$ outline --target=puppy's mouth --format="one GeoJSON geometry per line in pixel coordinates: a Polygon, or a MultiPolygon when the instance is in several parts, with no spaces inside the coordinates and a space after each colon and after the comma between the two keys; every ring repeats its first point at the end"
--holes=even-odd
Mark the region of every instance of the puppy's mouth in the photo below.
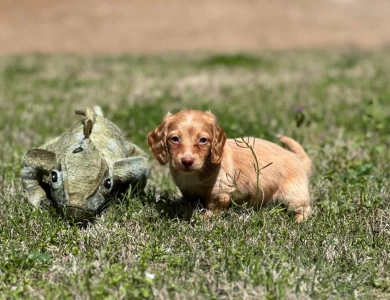
{"type": "Polygon", "coordinates": [[[199,172],[199,168],[195,165],[193,164],[190,166],[186,166],[180,163],[176,163],[174,164],[173,165],[174,169],[179,172],[185,174],[193,174],[199,172]]]}
{"type": "Polygon", "coordinates": [[[196,170],[191,168],[182,168],[184,167],[180,168],[180,170],[177,170],[180,172],[185,174],[189,174],[196,173],[196,170]]]}

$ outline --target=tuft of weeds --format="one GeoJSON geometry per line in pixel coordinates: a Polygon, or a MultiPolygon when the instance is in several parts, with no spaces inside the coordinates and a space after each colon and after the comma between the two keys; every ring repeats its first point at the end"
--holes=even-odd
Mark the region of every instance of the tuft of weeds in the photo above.
{"type": "Polygon", "coordinates": [[[208,57],[200,61],[200,65],[206,68],[219,67],[223,67],[227,68],[236,67],[252,68],[265,67],[269,68],[273,66],[272,61],[260,56],[251,55],[247,54],[235,54],[231,55],[216,55],[208,57]]]}
{"type": "Polygon", "coordinates": [[[390,98],[388,88],[390,80],[390,55],[383,51],[364,52],[342,51],[285,51],[287,52],[226,55],[195,55],[137,56],[24,55],[0,57],[0,272],[0,293],[2,298],[41,298],[222,299],[353,299],[385,299],[390,297],[389,255],[390,251],[390,130],[390,98]],[[212,110],[229,137],[255,136],[277,142],[276,135],[283,134],[298,139],[312,159],[314,172],[311,181],[311,190],[316,209],[315,215],[300,225],[279,206],[256,211],[245,206],[232,205],[231,210],[204,223],[200,204],[183,202],[166,169],[154,161],[146,143],[146,134],[158,125],[168,111],[175,112],[181,109],[212,110]],[[146,193],[138,196],[128,194],[121,200],[115,201],[93,221],[83,226],[66,221],[53,211],[32,208],[21,190],[20,173],[20,159],[25,152],[60,134],[79,120],[73,110],[99,104],[106,115],[118,125],[129,139],[150,153],[152,172],[146,193]]]}

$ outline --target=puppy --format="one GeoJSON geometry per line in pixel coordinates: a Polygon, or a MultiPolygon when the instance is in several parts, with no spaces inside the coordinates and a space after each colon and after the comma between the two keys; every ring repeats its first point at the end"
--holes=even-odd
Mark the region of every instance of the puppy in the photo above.
{"type": "Polygon", "coordinates": [[[273,143],[257,138],[227,139],[224,131],[218,126],[216,117],[210,112],[203,112],[195,110],[184,110],[174,114],[168,113],[161,124],[148,134],[147,140],[151,150],[159,163],[163,165],[168,163],[174,181],[182,193],[184,199],[196,198],[204,201],[207,209],[205,219],[214,212],[227,209],[231,201],[238,203],[247,202],[255,207],[259,207],[272,203],[281,202],[289,209],[295,212],[296,221],[301,222],[311,215],[312,211],[309,190],[309,180],[311,169],[311,160],[300,145],[292,139],[284,136],[280,137],[281,142],[288,146],[291,152],[273,143]]]}

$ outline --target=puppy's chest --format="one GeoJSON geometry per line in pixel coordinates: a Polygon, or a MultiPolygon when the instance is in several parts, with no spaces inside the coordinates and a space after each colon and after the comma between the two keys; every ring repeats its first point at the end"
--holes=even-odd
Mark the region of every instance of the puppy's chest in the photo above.
{"type": "Polygon", "coordinates": [[[179,174],[175,174],[174,172],[173,177],[174,181],[181,191],[184,191],[194,195],[202,195],[205,189],[205,182],[199,178],[199,176],[195,174],[185,175],[179,174]]]}
{"type": "Polygon", "coordinates": [[[183,193],[194,196],[205,197],[207,198],[210,194],[219,193],[232,193],[236,192],[237,187],[226,179],[226,173],[223,173],[223,178],[220,174],[203,178],[197,174],[193,174],[185,175],[178,173],[172,172],[173,179],[178,187],[181,191],[183,193]]]}

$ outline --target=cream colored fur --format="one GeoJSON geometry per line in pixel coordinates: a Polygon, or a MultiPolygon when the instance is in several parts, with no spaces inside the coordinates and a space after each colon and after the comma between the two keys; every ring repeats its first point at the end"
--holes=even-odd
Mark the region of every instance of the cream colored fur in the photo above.
{"type": "Polygon", "coordinates": [[[309,182],[311,166],[311,161],[301,146],[290,137],[280,136],[281,142],[288,146],[291,151],[285,149],[273,143],[257,138],[243,138],[253,148],[256,158],[248,147],[241,143],[242,139],[226,139],[226,135],[218,125],[215,116],[209,112],[189,110],[172,115],[168,114],[160,126],[148,134],[148,142],[156,158],[163,164],[168,162],[173,179],[185,198],[200,198],[204,200],[208,211],[206,217],[210,216],[214,212],[227,209],[232,199],[238,203],[246,202],[257,208],[268,204],[281,202],[289,209],[295,212],[297,222],[301,222],[312,214],[312,210],[309,189],[309,182]],[[258,179],[256,168],[257,163],[261,171],[258,179]]]}

